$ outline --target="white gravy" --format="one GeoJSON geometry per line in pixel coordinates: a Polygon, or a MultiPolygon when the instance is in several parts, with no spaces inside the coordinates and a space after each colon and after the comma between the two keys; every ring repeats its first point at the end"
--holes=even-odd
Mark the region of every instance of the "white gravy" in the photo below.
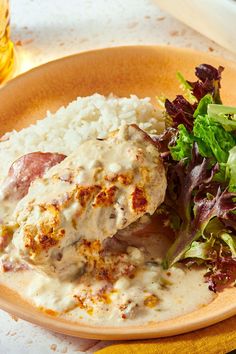
{"type": "Polygon", "coordinates": [[[128,241],[129,244],[125,252],[130,262],[138,267],[132,276],[122,276],[112,284],[104,280],[97,280],[91,276],[83,277],[79,280],[69,281],[61,281],[56,278],[51,277],[35,269],[4,272],[0,273],[0,283],[5,285],[15,290],[24,298],[49,315],[62,317],[70,320],[99,325],[124,326],[131,324],[135,325],[166,320],[188,313],[211,302],[215,294],[208,290],[208,286],[204,281],[205,269],[188,269],[183,266],[176,266],[167,271],[162,269],[161,260],[167,249],[169,242],[164,235],[156,230],[156,220],[146,227],[138,227],[127,231],[130,232],[129,238],[124,232],[117,238],[128,241]]]}

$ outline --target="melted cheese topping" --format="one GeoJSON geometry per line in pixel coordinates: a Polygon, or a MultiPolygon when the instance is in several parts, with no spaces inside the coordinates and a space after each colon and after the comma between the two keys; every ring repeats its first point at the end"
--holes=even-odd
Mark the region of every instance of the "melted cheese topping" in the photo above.
{"type": "MultiPolygon", "coordinates": [[[[117,231],[126,227],[146,213],[153,214],[158,205],[164,200],[166,185],[165,171],[157,149],[151,140],[140,130],[135,126],[123,126],[120,131],[104,141],[87,141],[76,151],[59,164],[50,169],[43,178],[38,178],[30,187],[28,193],[18,204],[14,212],[16,223],[20,226],[14,233],[13,243],[19,256],[40,267],[49,274],[54,273],[64,278],[63,270],[66,266],[61,267],[57,260],[63,258],[63,263],[72,268],[72,276],[76,267],[72,263],[72,259],[66,249],[72,245],[85,239],[89,241],[97,240],[101,241],[114,235],[117,231]],[[114,160],[119,167],[119,172],[114,172],[114,160]]],[[[81,256],[78,252],[76,263],[81,256]]]]}
{"type": "MultiPolygon", "coordinates": [[[[214,294],[208,290],[208,286],[204,281],[205,269],[194,269],[189,270],[181,266],[176,266],[167,271],[162,270],[161,259],[169,245],[168,240],[159,231],[149,233],[150,224],[145,228],[138,231],[139,237],[138,241],[136,231],[130,236],[128,243],[133,245],[128,245],[123,254],[123,275],[119,274],[114,280],[99,279],[98,274],[86,274],[76,280],[66,280],[62,281],[33,269],[17,272],[5,272],[0,275],[0,281],[15,289],[25,298],[47,314],[64,318],[73,321],[82,321],[89,324],[119,326],[125,326],[129,324],[141,324],[160,321],[183,315],[209,303],[214,298],[214,294]],[[132,271],[126,269],[128,265],[133,267],[132,271]]],[[[152,228],[156,229],[156,219],[152,220],[152,228]]],[[[102,270],[109,270],[109,264],[102,270]]]]}
{"type": "Polygon", "coordinates": [[[170,231],[155,214],[150,217],[164,198],[166,184],[165,171],[156,148],[146,135],[134,126],[126,126],[105,141],[95,140],[86,142],[76,151],[59,164],[53,167],[42,177],[32,183],[26,196],[17,203],[2,198],[0,212],[4,222],[0,227],[0,250],[7,250],[1,257],[2,271],[0,275],[0,282],[14,289],[30,302],[49,315],[62,317],[74,321],[82,321],[92,324],[118,326],[130,324],[142,324],[152,321],[159,321],[182,315],[208,303],[214,298],[214,294],[208,290],[208,286],[204,281],[205,269],[187,269],[182,266],[176,266],[167,271],[162,270],[161,261],[170,245],[168,237],[170,231]]]}

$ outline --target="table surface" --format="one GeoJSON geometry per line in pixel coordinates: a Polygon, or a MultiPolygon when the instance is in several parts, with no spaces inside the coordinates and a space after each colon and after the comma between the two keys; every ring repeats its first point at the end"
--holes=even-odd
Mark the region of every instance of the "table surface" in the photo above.
{"type": "MultiPolygon", "coordinates": [[[[120,45],[145,44],[162,44],[190,48],[213,53],[231,60],[236,60],[236,55],[224,49],[173,18],[159,9],[154,0],[95,0],[49,0],[11,0],[11,24],[12,38],[15,43],[17,51],[17,74],[24,72],[36,66],[57,58],[87,50],[120,45]]],[[[75,353],[91,353],[111,343],[93,340],[79,339],[53,333],[19,319],[15,319],[0,310],[0,354],[20,354],[75,353]]]]}

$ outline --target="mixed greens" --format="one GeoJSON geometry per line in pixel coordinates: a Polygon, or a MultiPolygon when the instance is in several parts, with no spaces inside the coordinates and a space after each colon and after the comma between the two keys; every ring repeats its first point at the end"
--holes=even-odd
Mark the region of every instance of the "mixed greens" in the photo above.
{"type": "Polygon", "coordinates": [[[230,107],[222,105],[220,94],[220,84],[223,67],[215,68],[207,64],[201,64],[194,70],[198,81],[194,82],[186,81],[182,75],[178,74],[184,93],[178,96],[172,101],[165,99],[165,115],[167,127],[163,134],[155,139],[166,165],[168,185],[165,201],[163,206],[169,216],[170,223],[175,232],[176,238],[168,252],[164,261],[164,266],[169,267],[181,260],[188,266],[196,264],[204,264],[208,269],[206,276],[210,290],[217,291],[227,284],[232,283],[236,278],[236,107],[230,107]]]}

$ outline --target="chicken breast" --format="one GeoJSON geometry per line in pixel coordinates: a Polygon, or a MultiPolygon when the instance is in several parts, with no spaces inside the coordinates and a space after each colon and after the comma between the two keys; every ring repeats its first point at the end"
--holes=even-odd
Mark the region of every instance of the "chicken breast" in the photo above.
{"type": "Polygon", "coordinates": [[[18,255],[28,262],[38,266],[45,272],[59,274],[66,270],[68,274],[71,267],[73,273],[83,266],[84,260],[83,254],[79,254],[78,244],[85,240],[89,242],[97,241],[101,242],[140,218],[146,213],[153,214],[157,207],[163,202],[166,188],[166,180],[164,167],[159,155],[157,148],[150,137],[135,125],[125,125],[106,140],[90,140],[84,143],[72,154],[66,158],[59,164],[53,167],[41,178],[36,179],[31,185],[27,194],[18,204],[15,211],[14,217],[19,227],[14,233],[13,242],[18,255]]]}

